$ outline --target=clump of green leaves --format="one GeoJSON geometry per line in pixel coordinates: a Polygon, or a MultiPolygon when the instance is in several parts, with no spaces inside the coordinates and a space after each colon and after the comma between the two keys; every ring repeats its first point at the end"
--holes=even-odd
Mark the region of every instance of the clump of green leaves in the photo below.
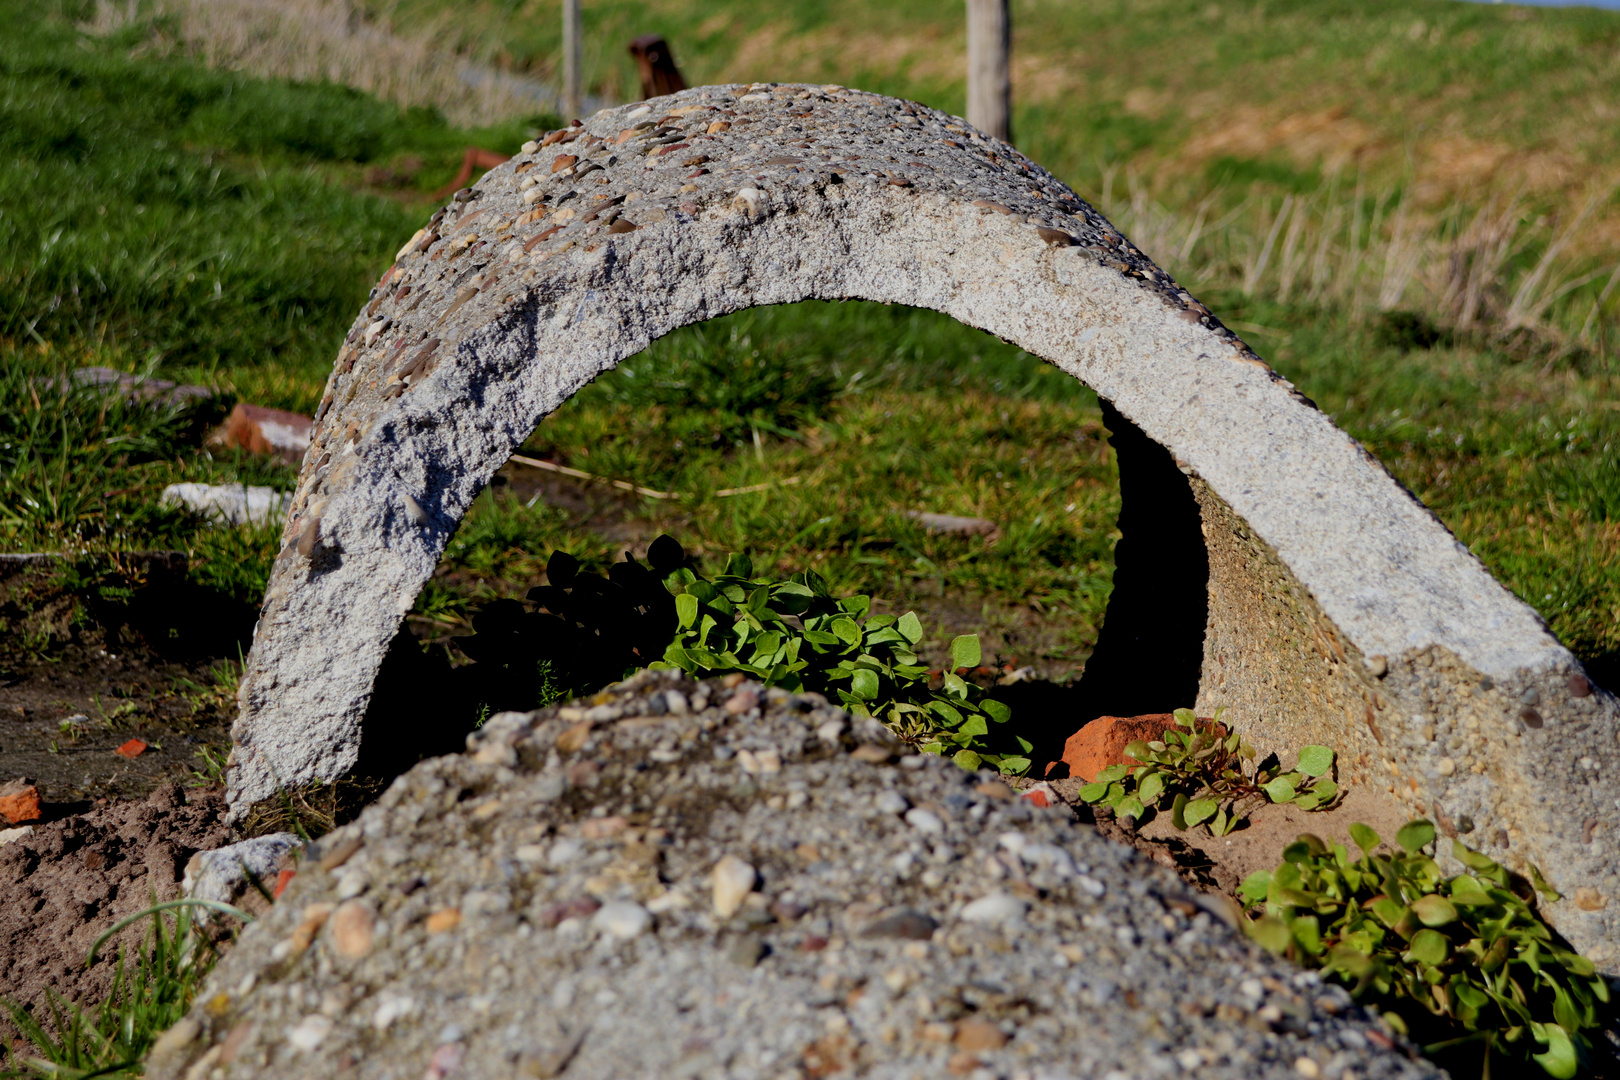
{"type": "Polygon", "coordinates": [[[723,572],[710,581],[685,566],[665,579],[674,596],[678,631],[657,667],[677,668],[702,678],[736,670],[789,690],[808,689],[833,697],[852,713],[878,718],[925,752],[951,755],[965,769],[991,766],[1011,775],[1028,770],[1030,742],[1013,735],[1016,751],[994,752],[989,745],[990,724],[1007,724],[1011,710],[956,674],[956,669],[978,667],[982,652],[976,635],[957,636],[950,644],[950,664],[936,689],[915,651],[926,633],[914,611],[898,617],[871,614],[871,596],[834,597],[821,577],[809,570],[783,580],[755,576],[748,555],[732,554],[723,572]]]}
{"type": "Polygon", "coordinates": [[[1200,720],[1189,708],[1174,712],[1175,727],[1166,731],[1162,740],[1131,742],[1123,753],[1142,764],[1109,766],[1079,792],[1082,801],[1108,807],[1117,815],[1140,819],[1149,808],[1169,807],[1173,824],[1182,831],[1204,824],[1214,836],[1226,836],[1257,807],[1266,803],[1289,804],[1309,811],[1328,807],[1340,792],[1331,776],[1335,753],[1327,746],[1309,745],[1301,748],[1295,770],[1283,770],[1276,754],[1257,761],[1258,753],[1235,731],[1230,732],[1219,722],[1220,710],[1213,719],[1200,720]]]}
{"type": "Polygon", "coordinates": [[[1012,711],[956,673],[980,664],[981,650],[976,635],[959,636],[950,643],[950,665],[936,684],[915,651],[926,635],[917,614],[872,615],[870,595],[835,597],[820,576],[809,570],[783,578],[756,575],[747,554],[730,554],[723,571],[709,579],[692,566],[678,542],[665,535],[650,544],[646,566],[628,556],[602,576],[589,573],[567,552],[555,552],[548,563],[548,584],[528,591],[534,611],[511,599],[488,604],[473,621],[476,635],[454,640],[475,663],[470,681],[491,707],[534,708],[537,671],[543,671],[549,696],[581,694],[642,668],[679,669],[700,678],[742,672],[769,686],[822,693],[854,713],[879,719],[924,752],[948,754],[965,769],[992,767],[1010,775],[1028,771],[1031,743],[1011,733],[993,739],[991,725],[1007,725],[1012,711]]]}
{"type": "Polygon", "coordinates": [[[1350,826],[1361,857],[1353,859],[1347,849],[1305,834],[1283,851],[1283,862],[1275,871],[1254,873],[1240,886],[1239,897],[1258,914],[1246,925],[1250,936],[1269,950],[1322,970],[1351,987],[1354,997],[1380,1007],[1392,1026],[1416,1039],[1430,1054],[1471,1052],[1492,1057],[1518,1063],[1533,1060],[1553,1077],[1573,1077],[1589,1045],[1583,1032],[1599,1025],[1599,1007],[1609,1000],[1608,986],[1590,961],[1558,943],[1532,906],[1533,891],[1494,861],[1454,840],[1451,851],[1467,870],[1447,878],[1426,849],[1436,840],[1432,823],[1418,819],[1397,832],[1397,848],[1379,850],[1383,839],[1365,824],[1350,826]]]}

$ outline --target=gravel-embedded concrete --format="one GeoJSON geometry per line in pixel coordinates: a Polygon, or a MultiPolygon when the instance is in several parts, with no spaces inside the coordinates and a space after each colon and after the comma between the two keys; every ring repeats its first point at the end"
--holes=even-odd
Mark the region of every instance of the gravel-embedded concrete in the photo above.
{"type": "Polygon", "coordinates": [[[470,740],[471,753],[427,761],[404,776],[355,823],[322,840],[272,912],[247,930],[153,1062],[152,1077],[258,1076],[461,1077],[816,1077],[825,1075],[1023,1077],[1438,1077],[1429,1063],[1409,1060],[1346,993],[1251,947],[1211,899],[1191,894],[1171,874],[1074,822],[1067,809],[1035,809],[988,773],[969,774],[935,757],[899,757],[888,730],[808,697],[647,672],[577,708],[497,715],[470,740]]]}
{"type": "Polygon", "coordinates": [[[243,681],[228,786],[236,814],[285,785],[337,778],[357,762],[362,722],[386,648],[472,499],[536,424],[592,378],[672,329],[743,308],[813,298],[862,298],[933,308],[1008,339],[1093,386],[1131,427],[1174,455],[1168,487],[1125,491],[1126,504],[1197,499],[1184,521],[1188,561],[1203,564],[1181,609],[1153,591],[1166,567],[1124,568],[1132,534],[1122,519],[1121,568],[1098,654],[1121,655],[1164,636],[1151,625],[1115,634],[1121,617],[1206,628],[1187,656],[1200,711],[1226,706],[1226,717],[1266,750],[1324,741],[1340,752],[1341,780],[1375,786],[1519,871],[1537,864],[1567,899],[1548,908],[1559,929],[1608,970],[1616,971],[1620,875],[1611,838],[1620,833],[1620,712],[1540,622],[1371,458],[1091,208],[1017,151],[936,110],[839,87],[709,87],[596,114],[583,127],[553,134],[462,193],[405,247],[357,320],[333,368],[243,681]]]}

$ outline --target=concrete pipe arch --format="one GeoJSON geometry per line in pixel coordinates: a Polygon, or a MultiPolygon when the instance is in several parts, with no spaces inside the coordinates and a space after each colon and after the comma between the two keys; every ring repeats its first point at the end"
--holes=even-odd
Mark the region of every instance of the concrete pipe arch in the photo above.
{"type": "MultiPolygon", "coordinates": [[[[608,111],[540,141],[462,193],[406,246],[355,323],[333,367],[241,687],[227,791],[235,814],[284,787],[340,777],[359,759],[362,720],[389,643],[475,496],[537,424],[594,377],[676,328],[753,306],[851,297],[934,309],[1015,343],[1089,385],[1117,412],[1126,540],[1151,537],[1180,484],[1179,536],[1198,535],[1158,568],[1146,539],[1134,571],[1123,555],[1116,599],[1191,560],[1205,591],[1191,638],[1199,707],[1219,706],[1262,747],[1324,742],[1339,750],[1343,780],[1383,787],[1408,807],[1517,869],[1533,862],[1566,897],[1548,910],[1570,941],[1613,971],[1620,881],[1609,838],[1620,821],[1615,699],[1588,683],[1576,659],[1408,491],[1097,213],[1035,163],[955,118],[911,103],[831,86],[711,86],[608,111]]],[[[1098,652],[1126,655],[1144,632],[1112,604],[1098,652]]]]}

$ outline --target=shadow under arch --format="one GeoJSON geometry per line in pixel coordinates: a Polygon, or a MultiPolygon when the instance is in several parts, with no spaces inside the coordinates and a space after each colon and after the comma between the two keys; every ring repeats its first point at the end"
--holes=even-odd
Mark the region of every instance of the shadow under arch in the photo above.
{"type": "MultiPolygon", "coordinates": [[[[1397,772],[1405,783],[1389,793],[1412,813],[1501,825],[1479,845],[1496,859],[1534,859],[1565,896],[1620,869],[1593,831],[1620,828],[1620,742],[1589,733],[1620,730],[1620,706],[1586,679],[1578,662],[1413,496],[1105,220],[1037,164],[952,117],[914,104],[830,86],[705,87],[603,113],[534,144],[455,198],[401,252],[350,331],[327,386],[241,685],[226,797],[237,816],[284,784],[338,778],[356,763],[363,719],[390,641],[473,498],[535,425],[593,377],[673,329],[744,308],[813,299],[859,298],[932,309],[1008,340],[1086,383],[1172,458],[1196,502],[1208,571],[1197,709],[1220,704],[1262,750],[1324,742],[1338,749],[1342,782],[1380,784],[1397,772]],[[1462,767],[1422,727],[1434,715],[1475,724],[1462,767]],[[1543,781],[1585,758],[1594,763],[1555,800],[1543,799],[1543,781]]],[[[1551,905],[1550,918],[1602,967],[1620,966],[1620,903],[1577,912],[1571,901],[1551,905]]]]}

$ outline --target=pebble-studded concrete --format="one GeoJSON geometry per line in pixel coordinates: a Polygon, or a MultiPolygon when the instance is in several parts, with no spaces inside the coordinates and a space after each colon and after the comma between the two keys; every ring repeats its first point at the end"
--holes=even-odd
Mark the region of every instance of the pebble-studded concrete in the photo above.
{"type": "Polygon", "coordinates": [[[988,773],[970,774],[936,757],[907,756],[881,724],[853,720],[820,697],[647,672],[576,707],[498,715],[470,739],[470,753],[427,761],[403,777],[355,823],[321,840],[273,911],[245,932],[184,1020],[153,1056],[154,1077],[672,1077],[807,1078],[828,1076],[1021,1078],[1278,1077],[1340,1079],[1439,1075],[1406,1055],[1340,990],[1249,947],[1217,900],[1192,894],[1167,872],[1074,822],[1067,809],[1037,809],[988,773]]]}

